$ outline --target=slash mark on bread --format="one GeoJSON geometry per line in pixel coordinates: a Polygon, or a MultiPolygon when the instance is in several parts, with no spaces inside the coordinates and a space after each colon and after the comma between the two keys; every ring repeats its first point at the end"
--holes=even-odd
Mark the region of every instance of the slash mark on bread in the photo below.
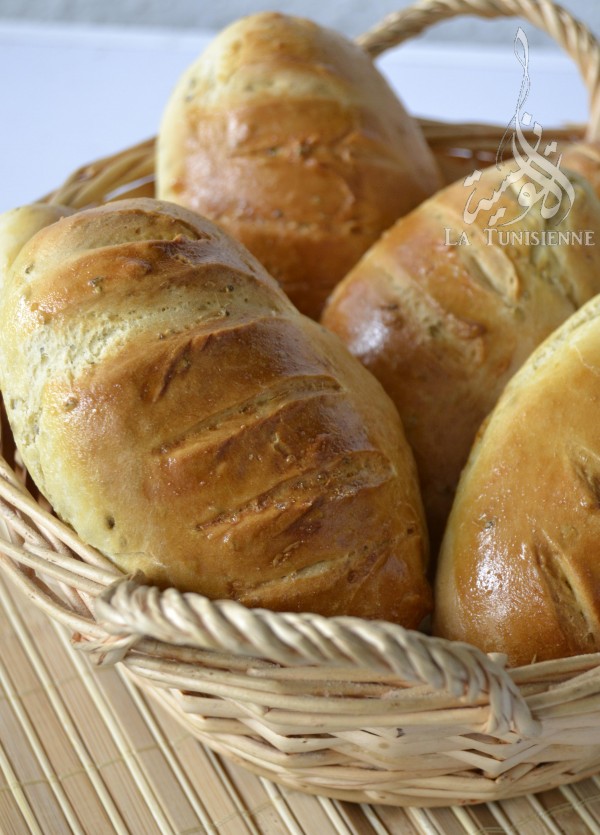
{"type": "Polygon", "coordinates": [[[595,644],[594,630],[586,615],[585,606],[579,599],[576,590],[578,584],[576,578],[572,575],[570,562],[560,546],[545,531],[539,530],[534,535],[532,550],[535,563],[550,595],[555,610],[555,614],[564,637],[569,643],[574,642],[586,644],[592,648],[595,644]]]}
{"type": "Polygon", "coordinates": [[[574,470],[589,497],[589,507],[600,509],[600,455],[596,452],[585,447],[581,446],[571,451],[571,462],[574,470]]]}
{"type": "Polygon", "coordinates": [[[161,454],[179,452],[207,441],[206,433],[224,429],[229,426],[232,432],[243,423],[246,427],[264,417],[267,409],[270,417],[288,404],[299,400],[321,395],[341,393],[342,389],[339,383],[332,377],[325,375],[311,375],[276,381],[250,398],[222,409],[204,418],[191,426],[182,433],[164,441],[154,453],[161,454]]]}

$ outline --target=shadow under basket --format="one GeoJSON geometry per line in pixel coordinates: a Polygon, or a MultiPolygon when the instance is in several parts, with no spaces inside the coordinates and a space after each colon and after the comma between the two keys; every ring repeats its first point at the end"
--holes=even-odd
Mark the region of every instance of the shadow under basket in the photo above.
{"type": "MultiPolygon", "coordinates": [[[[469,645],[435,638],[388,623],[248,609],[234,601],[210,601],[204,596],[146,586],[141,578],[125,577],[109,560],[82,542],[72,530],[55,517],[22,468],[2,406],[0,476],[0,568],[39,607],[70,630],[74,645],[100,664],[119,663],[133,680],[167,707],[203,744],[251,770],[291,789],[357,802],[433,806],[486,802],[548,789],[586,777],[600,769],[600,653],[506,669],[503,656],[489,656],[469,645]]],[[[435,0],[406,9],[358,40],[373,56],[423,30],[429,23],[466,12],[491,17],[509,14],[522,16],[554,35],[587,70],[593,113],[598,71],[598,46],[584,27],[546,0],[435,0]]],[[[81,168],[47,200],[79,208],[125,197],[153,195],[154,141],[150,141],[81,168]]],[[[504,128],[422,122],[427,137],[450,181],[493,159],[504,128]]],[[[554,137],[564,142],[582,137],[583,129],[556,131],[554,137]]]]}

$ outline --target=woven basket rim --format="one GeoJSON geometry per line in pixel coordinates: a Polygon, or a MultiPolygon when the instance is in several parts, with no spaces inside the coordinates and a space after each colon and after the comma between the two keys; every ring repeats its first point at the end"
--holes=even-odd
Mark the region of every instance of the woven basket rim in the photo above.
{"type": "MultiPolygon", "coordinates": [[[[600,652],[507,669],[503,655],[486,655],[471,645],[436,638],[389,623],[350,618],[251,610],[232,600],[212,601],[202,595],[146,586],[142,577],[127,577],[99,552],[85,544],[38,499],[14,457],[14,447],[2,407],[0,474],[0,566],[36,604],[71,630],[76,647],[87,651],[99,663],[127,662],[137,675],[177,687],[177,673],[161,674],[175,662],[188,671],[195,663],[225,665],[238,669],[264,669],[272,676],[322,669],[328,681],[345,676],[353,682],[379,681],[430,688],[450,695],[457,709],[482,706],[485,715],[479,727],[499,738],[537,739],[543,731],[534,711],[545,688],[553,688],[554,700],[573,696],[574,691],[600,692],[600,652]]],[[[586,28],[548,0],[532,4],[527,0],[423,0],[357,39],[374,56],[423,30],[429,23],[458,14],[475,13],[487,18],[508,14],[534,18],[561,43],[568,41],[586,75],[592,105],[588,135],[595,132],[600,48],[586,28]]],[[[154,138],[143,143],[78,169],[63,185],[43,200],[76,208],[150,192],[154,169],[154,138]]],[[[432,139],[453,145],[458,137],[477,147],[496,145],[504,128],[420,121],[432,139]]],[[[581,127],[555,132],[566,139],[581,135],[581,127]]]]}
{"type": "MultiPolygon", "coordinates": [[[[456,775],[457,788],[446,787],[412,786],[409,793],[388,784],[385,791],[364,787],[353,778],[350,790],[334,776],[310,778],[310,768],[288,769],[276,752],[263,763],[263,729],[257,728],[258,741],[226,736],[194,725],[197,706],[190,691],[206,692],[205,671],[209,671],[209,706],[216,700],[243,704],[257,697],[268,705],[267,713],[283,712],[287,717],[276,741],[312,733],[312,710],[323,710],[322,693],[341,687],[347,695],[341,720],[327,716],[334,726],[351,722],[357,733],[373,734],[379,724],[427,723],[437,710],[463,713],[466,737],[481,741],[487,753],[494,744],[502,751],[516,745],[546,749],[564,712],[568,737],[572,714],[594,742],[600,721],[600,652],[506,668],[503,655],[486,655],[468,644],[432,637],[388,622],[249,609],[233,600],[210,600],[202,595],[144,585],[140,577],[127,577],[101,554],[80,541],[73,531],[38,503],[23,482],[24,475],[0,458],[0,569],[44,612],[70,630],[73,645],[99,665],[121,663],[125,672],[187,725],[202,742],[262,776],[303,791],[348,800],[427,806],[482,802],[551,788],[596,772],[600,767],[600,745],[592,760],[569,762],[566,774],[560,762],[540,767],[540,772],[516,768],[475,779],[456,775]],[[382,696],[373,701],[372,688],[391,689],[408,693],[410,712],[399,720],[386,714],[395,706],[382,696]],[[243,679],[242,691],[219,681],[221,673],[243,679]],[[263,680],[268,686],[267,700],[260,694],[263,680]],[[280,686],[292,691],[278,696],[280,686]],[[298,681],[304,689],[295,696],[298,681]]],[[[339,707],[339,699],[326,696],[326,713],[339,707]]],[[[265,737],[269,743],[272,724],[265,737]]]]}

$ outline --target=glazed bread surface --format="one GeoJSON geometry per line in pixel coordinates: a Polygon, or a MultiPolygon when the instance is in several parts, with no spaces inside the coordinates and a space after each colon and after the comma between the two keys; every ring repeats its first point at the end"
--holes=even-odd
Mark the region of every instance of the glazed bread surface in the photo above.
{"type": "Polygon", "coordinates": [[[427,542],[414,464],[397,412],[379,384],[347,351],[335,336],[297,312],[274,280],[245,249],[208,221],[172,204],[142,199],[124,201],[71,215],[39,231],[22,248],[5,277],[0,303],[0,382],[10,422],[25,465],[58,514],[126,572],[142,570],[151,582],[204,593],[212,598],[235,598],[248,605],[389,619],[415,628],[432,605],[424,576],[427,542]]]}
{"type": "Polygon", "coordinates": [[[273,13],[260,13],[239,20],[223,31],[181,78],[167,105],[159,133],[157,155],[157,196],[189,207],[215,221],[248,247],[282,286],[297,307],[309,316],[317,317],[329,292],[387,227],[442,185],[436,164],[417,123],[411,118],[368,55],[345,37],[304,19],[273,13]]]}
{"type": "Polygon", "coordinates": [[[595,297],[544,342],[509,383],[477,441],[462,476],[441,551],[436,584],[435,632],[447,638],[468,641],[487,651],[506,652],[513,665],[600,651],[600,419],[600,297],[595,297]]]}
{"type": "MultiPolygon", "coordinates": [[[[478,213],[469,225],[463,213],[471,190],[460,181],[449,186],[399,221],[374,245],[333,292],[321,321],[340,336],[353,354],[375,374],[397,406],[417,462],[432,545],[439,546],[460,473],[482,420],[490,412],[507,381],[541,341],[586,301],[600,291],[600,246],[573,243],[568,233],[600,232],[600,202],[582,176],[564,171],[573,191],[572,207],[564,219],[562,209],[553,222],[542,215],[540,202],[525,212],[521,199],[522,182],[508,187],[491,211],[478,213]],[[491,213],[504,208],[503,221],[518,221],[502,228],[489,225],[491,213]]],[[[473,190],[470,210],[498,189],[515,165],[511,162],[485,169],[473,190]]]]}

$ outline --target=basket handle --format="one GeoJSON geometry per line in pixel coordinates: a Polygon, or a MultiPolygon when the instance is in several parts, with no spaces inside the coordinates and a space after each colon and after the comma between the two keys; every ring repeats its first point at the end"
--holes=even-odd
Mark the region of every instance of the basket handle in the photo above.
{"type": "Polygon", "coordinates": [[[471,15],[490,19],[500,17],[521,17],[548,34],[560,45],[575,62],[584,81],[588,93],[590,115],[585,139],[589,141],[600,139],[600,44],[587,27],[571,15],[568,11],[548,0],[419,0],[415,4],[389,16],[355,41],[373,57],[419,34],[436,23],[463,15],[471,15]]]}
{"type": "Polygon", "coordinates": [[[105,641],[79,645],[93,652],[107,663],[114,663],[124,658],[139,640],[149,638],[171,644],[259,659],[290,667],[307,666],[340,666],[387,674],[405,682],[426,684],[472,703],[482,700],[489,702],[490,708],[487,732],[501,735],[512,729],[530,738],[539,734],[540,726],[502,663],[504,656],[490,657],[469,644],[430,637],[383,621],[371,622],[352,617],[326,617],[302,613],[284,613],[248,608],[233,600],[212,601],[198,593],[182,593],[172,588],[164,590],[144,584],[139,577],[118,580],[99,594],[94,603],[97,623],[110,634],[105,641]]]}

